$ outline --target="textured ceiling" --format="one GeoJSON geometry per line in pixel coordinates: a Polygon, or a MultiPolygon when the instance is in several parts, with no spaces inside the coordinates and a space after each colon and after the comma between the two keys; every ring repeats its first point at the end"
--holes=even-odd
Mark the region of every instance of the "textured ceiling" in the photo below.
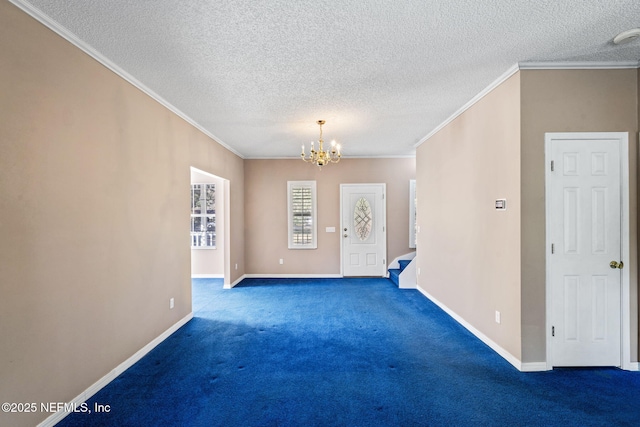
{"type": "Polygon", "coordinates": [[[324,139],[335,138],[343,144],[345,156],[406,156],[415,154],[415,145],[470,100],[517,63],[597,62],[635,64],[640,60],[640,39],[626,45],[614,46],[611,39],[619,32],[640,26],[640,1],[634,0],[236,0],[204,1],[154,0],[10,0],[62,29],[141,83],[244,158],[298,157],[301,144],[318,138],[317,119],[325,119],[324,139]]]}

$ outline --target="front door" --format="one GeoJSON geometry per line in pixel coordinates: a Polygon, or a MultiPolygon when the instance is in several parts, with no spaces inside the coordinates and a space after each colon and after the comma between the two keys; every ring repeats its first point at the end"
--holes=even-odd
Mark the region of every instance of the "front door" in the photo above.
{"type": "Polygon", "coordinates": [[[385,184],[341,184],[341,215],[342,267],[344,276],[374,276],[381,277],[386,275],[386,227],[385,184]]]}
{"type": "Polygon", "coordinates": [[[621,253],[621,152],[620,141],[616,139],[563,139],[559,137],[547,139],[547,152],[550,157],[547,167],[547,222],[549,242],[548,273],[550,300],[550,357],[553,366],[621,366],[621,253]]]}

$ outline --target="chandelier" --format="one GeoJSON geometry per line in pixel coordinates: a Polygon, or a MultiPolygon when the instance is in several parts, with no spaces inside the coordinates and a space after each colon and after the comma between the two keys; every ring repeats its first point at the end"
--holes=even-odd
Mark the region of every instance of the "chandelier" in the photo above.
{"type": "Polygon", "coordinates": [[[324,140],[322,134],[322,127],[325,123],[325,120],[319,120],[316,122],[320,127],[320,136],[318,142],[318,150],[315,150],[314,141],[311,142],[311,148],[309,156],[306,157],[304,144],[302,147],[302,151],[301,156],[303,161],[315,164],[321,167],[330,163],[336,163],[340,161],[341,155],[341,147],[335,140],[331,141],[331,149],[325,151],[323,147],[324,140]]]}

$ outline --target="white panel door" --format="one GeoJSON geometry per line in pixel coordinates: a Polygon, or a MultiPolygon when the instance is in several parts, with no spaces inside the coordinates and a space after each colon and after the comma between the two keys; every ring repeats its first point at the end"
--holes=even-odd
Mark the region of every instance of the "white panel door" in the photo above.
{"type": "Polygon", "coordinates": [[[386,227],[385,184],[341,184],[341,225],[342,247],[342,264],[344,276],[374,276],[381,277],[386,275],[386,227]]]}
{"type": "Polygon", "coordinates": [[[551,362],[553,366],[621,366],[621,269],[610,262],[621,263],[621,182],[619,141],[614,139],[586,140],[559,140],[551,140],[551,157],[554,169],[546,175],[549,188],[548,222],[551,254],[548,258],[549,264],[551,327],[551,362]]]}

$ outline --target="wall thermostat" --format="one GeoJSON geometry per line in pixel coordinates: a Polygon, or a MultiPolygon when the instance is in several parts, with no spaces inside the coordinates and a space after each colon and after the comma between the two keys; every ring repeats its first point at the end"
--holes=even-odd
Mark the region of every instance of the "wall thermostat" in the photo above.
{"type": "Polygon", "coordinates": [[[496,210],[506,210],[506,199],[497,199],[495,202],[495,206],[496,210]]]}

